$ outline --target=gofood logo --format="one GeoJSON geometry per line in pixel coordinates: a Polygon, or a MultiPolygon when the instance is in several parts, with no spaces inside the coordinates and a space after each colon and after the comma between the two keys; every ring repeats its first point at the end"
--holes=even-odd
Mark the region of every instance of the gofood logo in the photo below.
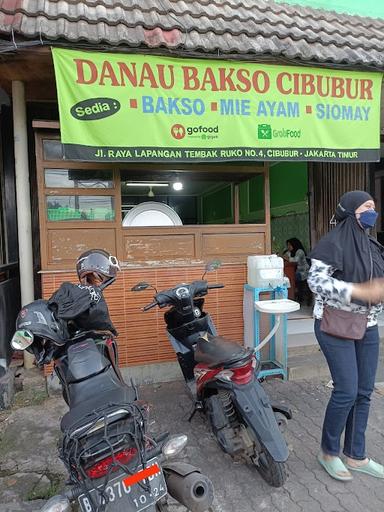
{"type": "Polygon", "coordinates": [[[173,138],[180,140],[187,136],[194,138],[208,139],[218,138],[219,130],[219,126],[205,126],[201,125],[192,127],[192,126],[186,127],[180,124],[174,124],[171,128],[171,134],[173,138]]]}
{"type": "Polygon", "coordinates": [[[180,140],[184,138],[186,134],[186,130],[184,126],[180,124],[174,124],[171,128],[171,133],[172,137],[178,140],[180,140]]]}
{"type": "Polygon", "coordinates": [[[105,118],[115,114],[120,110],[120,102],[111,98],[107,98],[102,97],[98,98],[92,98],[81,101],[76,104],[72,107],[70,111],[72,116],[76,119],[81,120],[96,120],[105,118]]]}

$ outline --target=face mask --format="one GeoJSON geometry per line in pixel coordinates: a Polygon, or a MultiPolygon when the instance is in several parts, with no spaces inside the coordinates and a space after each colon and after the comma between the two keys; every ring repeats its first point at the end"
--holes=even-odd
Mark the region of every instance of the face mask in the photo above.
{"type": "Polygon", "coordinates": [[[363,228],[366,229],[371,228],[375,225],[378,215],[378,214],[375,210],[371,209],[363,212],[360,215],[359,221],[363,228]]]}

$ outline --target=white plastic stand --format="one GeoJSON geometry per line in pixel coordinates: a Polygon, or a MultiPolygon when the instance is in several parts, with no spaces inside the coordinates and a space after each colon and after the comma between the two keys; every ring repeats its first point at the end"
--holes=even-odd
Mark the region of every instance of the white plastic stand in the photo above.
{"type": "Polygon", "coordinates": [[[257,358],[261,364],[261,369],[258,375],[260,378],[273,375],[280,375],[285,381],[287,378],[287,361],[288,357],[287,344],[287,314],[300,309],[300,304],[287,298],[288,294],[287,287],[269,288],[255,288],[246,284],[244,287],[244,307],[243,311],[244,317],[245,345],[254,348],[257,358]],[[260,341],[260,322],[262,313],[270,315],[270,331],[264,339],[260,341]],[[262,360],[261,353],[261,349],[267,345],[269,342],[268,356],[262,360]],[[260,295],[267,293],[271,296],[269,300],[260,300],[260,295]],[[277,344],[277,334],[279,339],[277,344]]]}

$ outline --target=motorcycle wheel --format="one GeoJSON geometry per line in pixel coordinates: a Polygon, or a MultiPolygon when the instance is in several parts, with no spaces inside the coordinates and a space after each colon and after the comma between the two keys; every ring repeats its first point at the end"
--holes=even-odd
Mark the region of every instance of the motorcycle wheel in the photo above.
{"type": "Polygon", "coordinates": [[[273,487],[279,487],[283,486],[286,481],[287,477],[286,467],[284,462],[277,462],[275,461],[262,443],[260,443],[262,450],[259,456],[257,461],[254,461],[257,470],[261,476],[267,483],[273,487]]]}

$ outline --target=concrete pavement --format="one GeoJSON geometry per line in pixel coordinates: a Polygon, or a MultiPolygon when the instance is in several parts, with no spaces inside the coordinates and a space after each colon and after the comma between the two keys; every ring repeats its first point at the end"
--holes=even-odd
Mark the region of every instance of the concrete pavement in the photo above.
{"type": "MultiPolygon", "coordinates": [[[[141,387],[141,397],[152,404],[152,427],[155,431],[168,430],[172,433],[186,433],[190,439],[185,454],[186,460],[198,466],[211,477],[215,488],[214,512],[374,512],[384,510],[384,481],[356,474],[352,482],[342,483],[331,479],[319,465],[316,460],[323,416],[330,389],[325,386],[328,379],[317,379],[289,382],[274,380],[264,385],[271,398],[292,406],[294,419],[289,422],[286,437],[290,451],[288,465],[289,477],[284,487],[279,489],[270,488],[261,478],[253,467],[235,463],[220,450],[210,432],[205,418],[197,413],[191,424],[187,420],[191,407],[182,382],[175,382],[141,387]]],[[[26,378],[24,396],[12,411],[0,413],[0,512],[38,511],[45,500],[35,498],[46,496],[60,486],[66,472],[57,457],[56,446],[59,435],[59,418],[67,408],[61,398],[57,396],[44,399],[44,390],[40,376],[34,374],[33,378],[26,378]]],[[[384,462],[384,390],[379,386],[373,397],[367,440],[368,455],[384,462]]],[[[175,504],[171,508],[171,512],[181,512],[184,508],[175,504]]]]}

